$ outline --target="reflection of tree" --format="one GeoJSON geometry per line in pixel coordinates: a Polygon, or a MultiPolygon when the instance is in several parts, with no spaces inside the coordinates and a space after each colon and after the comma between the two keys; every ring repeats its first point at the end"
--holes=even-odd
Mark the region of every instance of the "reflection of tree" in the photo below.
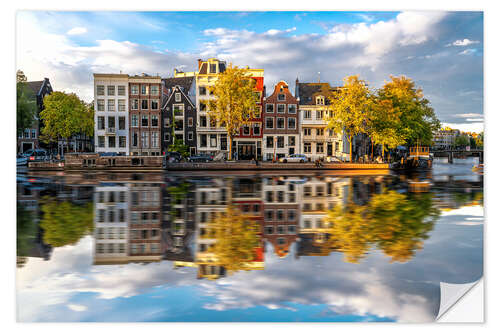
{"type": "Polygon", "coordinates": [[[58,247],[75,243],[85,235],[92,232],[93,228],[93,206],[90,202],[84,205],[77,205],[67,201],[61,202],[53,199],[43,198],[41,208],[43,215],[40,225],[45,231],[43,239],[44,242],[53,246],[58,247]]]}
{"type": "Polygon", "coordinates": [[[36,239],[37,231],[37,227],[32,213],[24,208],[25,207],[19,204],[17,206],[17,232],[16,253],[18,260],[18,264],[24,263],[25,261],[24,257],[28,256],[29,252],[33,245],[33,241],[36,239]]]}
{"type": "Polygon", "coordinates": [[[330,225],[330,234],[328,247],[334,245],[338,250],[344,253],[346,261],[356,263],[365,256],[371,246],[375,246],[396,261],[405,262],[412,258],[416,250],[422,249],[422,240],[428,238],[427,233],[432,230],[435,222],[439,215],[439,210],[433,207],[431,194],[406,195],[393,191],[389,191],[374,195],[369,203],[364,206],[348,203],[345,208],[339,206],[329,211],[326,220],[330,225]]]}
{"type": "Polygon", "coordinates": [[[228,273],[249,269],[246,264],[256,259],[256,249],[259,244],[258,227],[258,223],[250,219],[248,215],[242,214],[240,210],[232,206],[228,206],[225,211],[216,214],[215,218],[211,222],[211,231],[216,241],[211,251],[216,255],[218,263],[226,269],[228,273]]]}

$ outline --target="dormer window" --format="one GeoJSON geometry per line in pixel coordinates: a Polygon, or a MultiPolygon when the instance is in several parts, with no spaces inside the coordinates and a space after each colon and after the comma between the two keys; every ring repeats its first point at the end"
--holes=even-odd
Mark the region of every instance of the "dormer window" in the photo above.
{"type": "Polygon", "coordinates": [[[323,96],[317,96],[316,99],[316,105],[325,105],[325,100],[323,96]]]}
{"type": "Polygon", "coordinates": [[[217,64],[216,66],[216,64],[210,64],[210,73],[216,73],[217,64]]]}
{"type": "Polygon", "coordinates": [[[283,92],[284,89],[282,85],[280,88],[280,92],[283,92]]]}
{"type": "Polygon", "coordinates": [[[285,95],[283,94],[278,94],[278,101],[284,101],[285,99],[285,95]]]}

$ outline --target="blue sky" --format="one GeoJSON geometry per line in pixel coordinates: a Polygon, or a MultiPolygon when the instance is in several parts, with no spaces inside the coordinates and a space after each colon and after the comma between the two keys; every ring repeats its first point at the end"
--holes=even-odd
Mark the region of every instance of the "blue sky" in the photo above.
{"type": "Polygon", "coordinates": [[[481,12],[193,12],[71,12],[19,11],[17,17],[17,68],[22,69],[30,81],[49,77],[55,89],[75,92],[88,101],[92,100],[92,72],[157,73],[165,77],[172,76],[174,68],[190,71],[195,70],[197,58],[217,57],[237,65],[264,69],[268,93],[279,80],[285,80],[293,87],[297,76],[301,82],[316,80],[320,71],[322,80],[339,86],[344,76],[358,74],[369,82],[372,88],[379,88],[390,75],[407,75],[422,87],[443,123],[466,130],[483,130],[483,16],[481,12]]]}

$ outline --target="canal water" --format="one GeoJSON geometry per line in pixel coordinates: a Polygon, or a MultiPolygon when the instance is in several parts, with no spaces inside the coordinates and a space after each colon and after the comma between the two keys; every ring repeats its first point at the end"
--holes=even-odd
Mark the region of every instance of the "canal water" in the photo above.
{"type": "Polygon", "coordinates": [[[433,322],[438,314],[440,301],[440,282],[467,283],[478,280],[483,275],[483,176],[471,170],[477,159],[454,160],[454,165],[436,158],[432,171],[414,174],[348,175],[332,172],[189,173],[33,174],[18,169],[17,190],[17,317],[20,322],[127,321],[301,321],[305,322],[368,321],[433,322]]]}

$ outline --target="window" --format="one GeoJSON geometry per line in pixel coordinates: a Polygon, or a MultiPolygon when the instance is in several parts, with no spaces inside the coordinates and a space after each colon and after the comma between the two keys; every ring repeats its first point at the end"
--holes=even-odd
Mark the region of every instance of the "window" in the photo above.
{"type": "Polygon", "coordinates": [[[140,94],[139,93],[139,89],[138,85],[132,85],[131,88],[131,94],[136,95],[140,94]]]}
{"type": "Polygon", "coordinates": [[[133,99],[131,105],[132,103],[131,108],[133,110],[138,110],[138,106],[139,100],[137,99],[133,99]]]}
{"type": "Polygon", "coordinates": [[[216,66],[216,64],[210,64],[210,73],[216,73],[217,64],[216,66]]]}
{"type": "Polygon", "coordinates": [[[108,111],[115,111],[115,101],[114,99],[110,99],[106,102],[108,102],[108,111]]]}
{"type": "Polygon", "coordinates": [[[158,100],[152,100],[151,103],[151,109],[154,110],[158,110],[158,100]]]}
{"type": "Polygon", "coordinates": [[[304,110],[303,114],[303,118],[306,119],[311,119],[311,111],[309,110],[304,110]]]}
{"type": "Polygon", "coordinates": [[[266,139],[266,148],[273,148],[273,143],[274,139],[273,141],[274,137],[272,136],[267,136],[266,139]]]}
{"type": "Polygon", "coordinates": [[[286,212],[288,212],[288,221],[295,221],[296,217],[296,211],[292,209],[290,209],[286,212]]]}
{"type": "Polygon", "coordinates": [[[216,134],[211,134],[210,137],[210,147],[216,147],[217,145],[216,134]]]}
{"type": "Polygon", "coordinates": [[[158,116],[156,115],[151,115],[151,126],[154,127],[158,127],[158,116]]]}
{"type": "Polygon", "coordinates": [[[317,96],[316,99],[316,104],[319,105],[323,105],[325,104],[325,100],[323,96],[317,96]]]}
{"type": "Polygon", "coordinates": [[[119,117],[119,130],[124,130],[125,128],[125,117],[119,117]]]}
{"type": "Polygon", "coordinates": [[[206,95],[206,87],[204,86],[200,86],[199,89],[199,95],[206,95]]]}
{"type": "Polygon", "coordinates": [[[316,135],[319,136],[323,136],[324,134],[324,129],[320,128],[322,129],[316,129],[316,135]]]}
{"type": "Polygon", "coordinates": [[[36,129],[32,129],[31,132],[31,138],[36,138],[36,129]]]}
{"type": "Polygon", "coordinates": [[[166,142],[170,141],[170,134],[169,133],[165,133],[164,136],[164,141],[168,141],[166,142]]]}
{"type": "Polygon", "coordinates": [[[109,116],[108,119],[108,128],[115,128],[115,117],[113,116],[109,116]]]}
{"type": "Polygon", "coordinates": [[[137,127],[138,125],[138,115],[132,115],[131,118],[131,126],[133,127],[137,127]]]}
{"type": "Polygon", "coordinates": [[[141,144],[143,148],[148,148],[148,133],[146,132],[141,132],[141,144]]]}
{"type": "Polygon", "coordinates": [[[285,118],[279,117],[277,119],[276,128],[279,129],[284,129],[285,127],[285,118]]]}
{"type": "Polygon", "coordinates": [[[157,148],[159,147],[158,142],[158,132],[152,132],[151,135],[151,147],[153,148],[157,148]]]}
{"type": "Polygon", "coordinates": [[[256,106],[254,110],[254,115],[256,119],[261,118],[262,111],[262,107],[260,106],[256,106]]]}
{"type": "Polygon", "coordinates": [[[274,127],[274,118],[270,117],[266,117],[266,129],[273,129],[274,127]]]}
{"type": "Polygon", "coordinates": [[[189,132],[188,133],[188,140],[191,141],[193,140],[193,132],[191,131],[189,132]]]}
{"type": "Polygon", "coordinates": [[[288,104],[288,113],[291,114],[296,114],[297,108],[298,107],[294,104],[288,104]]]}
{"type": "Polygon", "coordinates": [[[168,118],[164,118],[164,127],[169,127],[170,125],[170,119],[168,118]]]}
{"type": "Polygon", "coordinates": [[[104,94],[104,85],[97,85],[96,89],[97,91],[97,95],[99,96],[103,96],[104,94]]]}
{"type": "Polygon", "coordinates": [[[323,153],[324,151],[324,143],[317,143],[316,146],[316,152],[319,153],[323,153]]]}
{"type": "Polygon", "coordinates": [[[274,113],[274,104],[266,104],[266,113],[274,113]]]}
{"type": "MultiPolygon", "coordinates": [[[[265,221],[273,221],[274,217],[274,211],[272,210],[266,210],[265,213],[265,221]]],[[[267,192],[270,193],[272,194],[272,192],[267,192]]],[[[272,195],[271,196],[272,198],[272,195]]]]}
{"type": "Polygon", "coordinates": [[[143,110],[147,110],[148,108],[148,100],[141,100],[141,109],[143,110]]]}
{"type": "Polygon", "coordinates": [[[121,85],[119,85],[118,88],[118,95],[121,96],[125,96],[125,86],[121,85]]]}
{"type": "Polygon", "coordinates": [[[260,124],[254,124],[253,129],[253,134],[256,135],[260,135],[260,124]]]}
{"type": "Polygon", "coordinates": [[[107,86],[107,95],[110,96],[114,96],[115,94],[115,86],[107,86]]]}
{"type": "Polygon", "coordinates": [[[277,227],[277,234],[283,234],[285,233],[285,229],[284,226],[281,225],[277,227]]]}
{"type": "Polygon", "coordinates": [[[265,234],[269,235],[274,233],[274,227],[272,226],[266,226],[265,229],[265,234]]]}
{"type": "Polygon", "coordinates": [[[288,234],[295,234],[296,232],[296,230],[295,225],[289,225],[288,224],[287,229],[288,234]]]}
{"type": "Polygon", "coordinates": [[[284,136],[278,136],[277,139],[277,148],[284,148],[284,136]]]}
{"type": "Polygon", "coordinates": [[[322,120],[323,118],[324,112],[322,111],[316,111],[316,119],[318,120],[322,120]]]}
{"type": "Polygon", "coordinates": [[[304,143],[304,153],[311,153],[311,143],[304,143]]]}
{"type": "Polygon", "coordinates": [[[132,136],[132,145],[133,147],[137,147],[138,145],[138,136],[137,132],[134,132],[132,136]]]}
{"type": "Polygon", "coordinates": [[[250,135],[250,127],[248,125],[244,125],[243,128],[243,135],[250,135]]]}
{"type": "Polygon", "coordinates": [[[154,95],[159,95],[159,86],[157,85],[152,85],[151,88],[151,94],[154,95]]]}
{"type": "Polygon", "coordinates": [[[179,93],[175,93],[175,102],[181,102],[181,94],[179,93]]]}
{"type": "Polygon", "coordinates": [[[285,95],[283,94],[278,94],[278,101],[285,101],[285,95]]]}
{"type": "Polygon", "coordinates": [[[304,128],[303,131],[304,132],[304,136],[311,136],[311,128],[304,128]]]}
{"type": "Polygon", "coordinates": [[[105,118],[102,116],[98,116],[98,130],[104,130],[105,128],[105,123],[104,125],[105,118]]]}
{"type": "Polygon", "coordinates": [[[295,136],[288,136],[288,146],[295,146],[295,136]]]}
{"type": "Polygon", "coordinates": [[[277,104],[277,113],[285,113],[285,104],[277,104]]]}
{"type": "Polygon", "coordinates": [[[98,99],[97,102],[97,111],[104,111],[104,100],[102,99],[98,99]]]}
{"type": "Polygon", "coordinates": [[[148,94],[148,86],[146,85],[141,85],[141,94],[146,95],[144,94],[148,94]]]}
{"type": "Polygon", "coordinates": [[[114,136],[109,136],[108,139],[108,147],[111,148],[115,148],[116,144],[116,137],[114,136]]]}
{"type": "Polygon", "coordinates": [[[190,117],[188,119],[188,125],[189,127],[193,127],[193,119],[194,118],[190,117]]]}
{"type": "Polygon", "coordinates": [[[98,147],[103,148],[105,147],[105,137],[103,136],[98,136],[98,147]]]}
{"type": "Polygon", "coordinates": [[[121,148],[125,148],[126,146],[126,136],[119,136],[119,147],[121,148]]]}
{"type": "Polygon", "coordinates": [[[273,191],[266,191],[266,201],[269,202],[273,202],[273,191]]]}
{"type": "Polygon", "coordinates": [[[207,136],[206,134],[202,134],[201,136],[200,134],[200,147],[207,147],[207,136]]]}
{"type": "Polygon", "coordinates": [[[316,189],[316,196],[320,196],[318,197],[324,196],[324,187],[322,186],[317,186],[316,189]]]}
{"type": "Polygon", "coordinates": [[[207,127],[207,120],[206,116],[200,116],[200,127],[207,127]]]}
{"type": "Polygon", "coordinates": [[[199,105],[200,111],[206,111],[206,103],[202,102],[201,101],[199,105]]]}
{"type": "Polygon", "coordinates": [[[125,100],[123,99],[119,99],[118,102],[118,111],[126,111],[125,102],[125,100]]]}
{"type": "Polygon", "coordinates": [[[148,116],[146,115],[142,115],[141,124],[141,126],[146,127],[147,127],[149,123],[148,118],[148,116]]]}

